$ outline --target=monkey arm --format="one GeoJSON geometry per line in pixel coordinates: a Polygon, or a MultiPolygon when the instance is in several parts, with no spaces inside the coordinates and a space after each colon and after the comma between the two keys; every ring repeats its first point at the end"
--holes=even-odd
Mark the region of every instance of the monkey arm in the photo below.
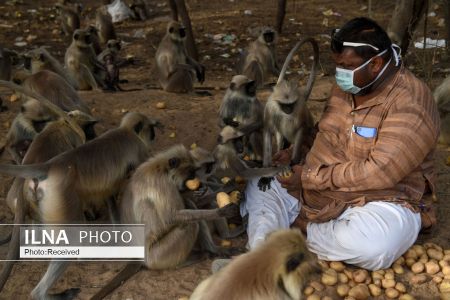
{"type": "Polygon", "coordinates": [[[172,224],[177,225],[184,223],[188,223],[197,222],[203,220],[213,220],[224,217],[228,218],[229,217],[233,217],[239,214],[239,206],[235,204],[231,203],[221,208],[201,210],[195,209],[184,209],[176,211],[172,219],[172,224]]]}
{"type": "Polygon", "coordinates": [[[263,161],[263,165],[264,167],[268,167],[271,165],[272,161],[272,136],[270,130],[267,128],[265,128],[264,131],[263,141],[264,141],[263,161]]]}
{"type": "Polygon", "coordinates": [[[192,58],[188,56],[187,57],[187,63],[193,67],[195,69],[197,78],[200,83],[203,83],[205,78],[205,67],[192,58]]]}
{"type": "Polygon", "coordinates": [[[301,152],[302,148],[304,133],[304,126],[301,126],[297,132],[295,138],[292,150],[291,163],[291,164],[295,165],[300,163],[302,154],[301,152]]]}
{"type": "Polygon", "coordinates": [[[243,135],[247,136],[254,132],[255,131],[260,130],[263,126],[263,120],[261,119],[259,119],[254,122],[241,126],[237,128],[238,130],[239,131],[243,133],[243,135]]]}
{"type": "Polygon", "coordinates": [[[228,162],[231,169],[233,170],[239,175],[247,179],[251,178],[260,177],[273,176],[284,170],[284,167],[275,167],[253,168],[249,168],[242,160],[237,157],[232,157],[234,158],[229,158],[229,162],[228,162]]]}

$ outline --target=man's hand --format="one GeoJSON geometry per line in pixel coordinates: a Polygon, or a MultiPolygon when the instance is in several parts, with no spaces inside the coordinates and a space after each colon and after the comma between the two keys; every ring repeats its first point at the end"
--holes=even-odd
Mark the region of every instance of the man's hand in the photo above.
{"type": "Polygon", "coordinates": [[[289,165],[291,161],[292,154],[292,150],[289,148],[287,149],[281,150],[276,153],[273,155],[272,160],[273,164],[277,166],[282,165],[289,165]]]}
{"type": "Polygon", "coordinates": [[[288,178],[284,177],[277,176],[277,179],[280,183],[283,188],[287,189],[288,192],[300,191],[301,189],[301,182],[302,166],[300,165],[295,165],[291,167],[293,172],[291,176],[287,177],[288,178]]]}

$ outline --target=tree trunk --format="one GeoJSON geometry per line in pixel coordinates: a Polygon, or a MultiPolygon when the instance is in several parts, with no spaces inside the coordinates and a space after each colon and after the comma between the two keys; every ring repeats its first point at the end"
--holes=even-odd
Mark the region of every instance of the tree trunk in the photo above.
{"type": "Polygon", "coordinates": [[[176,6],[180,17],[183,24],[186,29],[186,46],[188,54],[193,58],[198,61],[198,53],[195,44],[195,40],[193,35],[191,23],[189,15],[186,8],[185,1],[183,0],[175,0],[176,6]]]}
{"type": "Polygon", "coordinates": [[[168,0],[168,4],[171,10],[171,16],[173,20],[178,21],[178,11],[177,6],[175,2],[175,0],[168,0]]]}
{"type": "Polygon", "coordinates": [[[286,4],[287,0],[278,0],[278,4],[276,20],[276,29],[278,33],[281,33],[285,16],[286,8],[286,4]]]}
{"type": "Polygon", "coordinates": [[[425,12],[427,11],[428,5],[428,0],[398,0],[396,3],[395,9],[389,24],[387,31],[392,41],[400,46],[403,54],[406,54],[408,48],[415,30],[425,12]]]}

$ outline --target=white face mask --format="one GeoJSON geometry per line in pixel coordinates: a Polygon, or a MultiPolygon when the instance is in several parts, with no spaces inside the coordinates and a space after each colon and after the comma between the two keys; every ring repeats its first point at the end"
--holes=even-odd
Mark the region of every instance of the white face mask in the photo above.
{"type": "Polygon", "coordinates": [[[369,64],[374,57],[380,56],[386,53],[387,49],[380,53],[370,59],[358,67],[353,70],[344,69],[342,68],[336,67],[336,75],[335,73],[336,82],[341,89],[346,92],[353,94],[358,94],[362,90],[368,87],[377,81],[384,72],[391,61],[391,59],[387,62],[381,71],[374,80],[370,82],[370,83],[363,87],[359,87],[354,84],[354,76],[355,72],[363,68],[369,64]]]}

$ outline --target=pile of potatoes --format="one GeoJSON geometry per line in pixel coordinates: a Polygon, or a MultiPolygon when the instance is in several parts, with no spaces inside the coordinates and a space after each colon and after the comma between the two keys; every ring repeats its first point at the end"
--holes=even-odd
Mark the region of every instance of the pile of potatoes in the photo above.
{"type": "Polygon", "coordinates": [[[336,299],[336,297],[327,296],[321,297],[318,295],[328,287],[335,287],[334,295],[349,300],[369,299],[371,297],[380,297],[380,299],[395,299],[404,300],[417,299],[407,292],[413,287],[428,282],[432,282],[437,285],[442,300],[450,300],[450,249],[445,250],[441,247],[433,243],[426,243],[423,245],[414,245],[388,269],[370,272],[363,269],[357,269],[349,267],[341,262],[333,262],[319,261],[323,269],[323,272],[320,279],[309,283],[304,290],[305,295],[307,300],[321,300],[336,299]]]}

